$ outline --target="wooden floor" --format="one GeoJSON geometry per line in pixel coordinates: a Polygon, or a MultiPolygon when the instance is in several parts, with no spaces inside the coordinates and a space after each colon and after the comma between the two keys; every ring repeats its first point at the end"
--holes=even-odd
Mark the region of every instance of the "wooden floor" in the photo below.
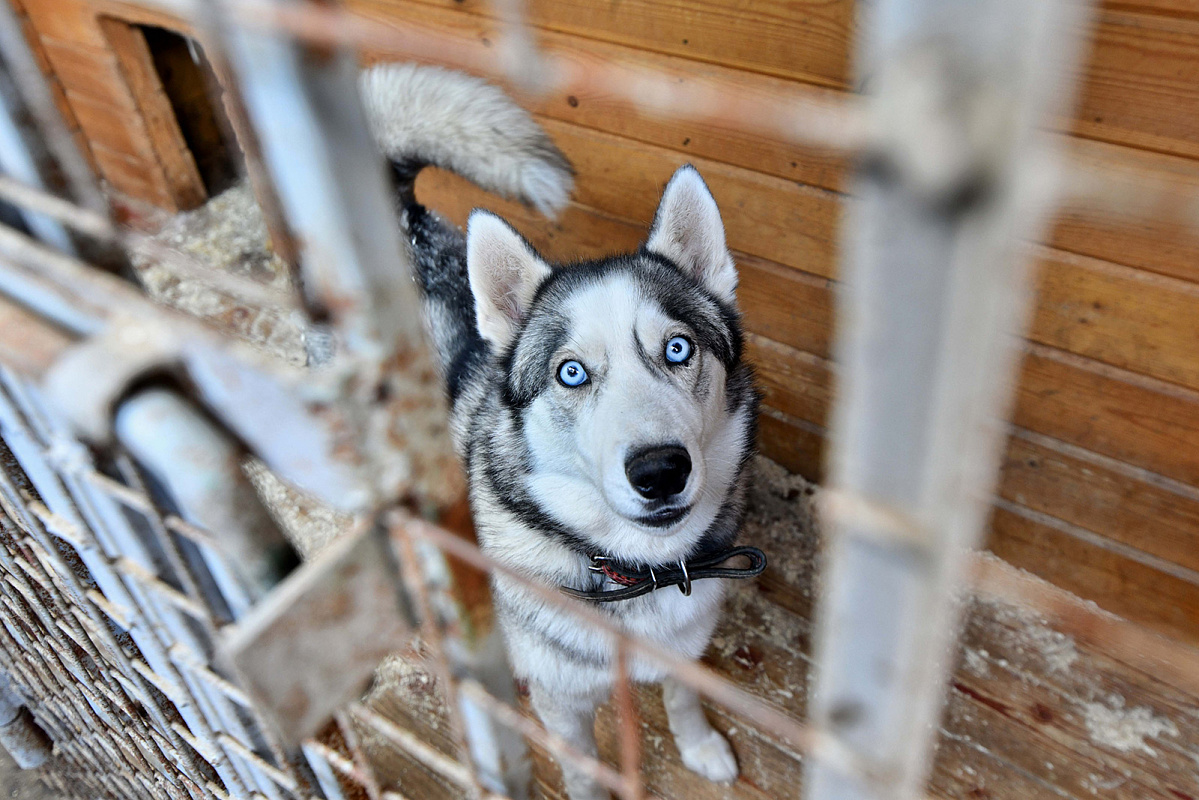
{"type": "MultiPolygon", "coordinates": [[[[1199,797],[1199,709],[1194,698],[1157,678],[1083,646],[1017,607],[973,600],[942,722],[930,790],[933,797],[1006,800],[1037,798],[1111,798],[1181,800],[1199,797]]],[[[772,564],[759,581],[734,584],[722,623],[705,660],[717,672],[800,720],[804,718],[809,676],[817,535],[811,516],[812,486],[769,461],[759,461],[749,523],[741,540],[765,549],[772,564]]],[[[669,733],[657,687],[641,687],[638,698],[647,789],[663,798],[764,800],[799,796],[802,760],[745,720],[709,706],[710,718],[730,738],[741,766],[741,778],[730,788],[707,783],[684,769],[669,733]]],[[[415,658],[395,658],[382,671],[370,704],[448,752],[453,750],[435,682],[415,658]]],[[[419,766],[374,741],[372,751],[381,775],[410,798],[454,797],[458,794],[419,766]]],[[[536,754],[535,785],[539,797],[564,798],[552,759],[536,754]]],[[[617,747],[614,713],[604,707],[597,723],[602,756],[616,765],[617,747]]]]}

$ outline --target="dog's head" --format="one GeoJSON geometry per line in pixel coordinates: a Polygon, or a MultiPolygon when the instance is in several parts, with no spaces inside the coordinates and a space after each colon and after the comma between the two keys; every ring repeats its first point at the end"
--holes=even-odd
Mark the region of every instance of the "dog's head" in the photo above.
{"type": "Polygon", "coordinates": [[[479,331],[502,358],[505,374],[504,399],[518,420],[530,458],[527,486],[535,502],[560,523],[612,555],[654,562],[683,557],[712,524],[728,500],[750,447],[756,403],[747,368],[741,362],[742,338],[735,303],[737,275],[716,203],[698,172],[688,166],[677,171],[665,189],[646,244],[635,254],[552,268],[506,223],[487,212],[474,212],[467,231],[467,260],[479,331]]]}

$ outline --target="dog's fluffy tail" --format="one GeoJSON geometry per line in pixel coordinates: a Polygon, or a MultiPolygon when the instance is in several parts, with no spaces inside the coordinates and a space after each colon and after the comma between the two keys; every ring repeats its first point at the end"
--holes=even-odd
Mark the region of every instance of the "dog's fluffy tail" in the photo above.
{"type": "Polygon", "coordinates": [[[421,167],[432,165],[455,172],[489,191],[524,202],[551,217],[566,205],[573,183],[573,172],[568,161],[533,118],[496,87],[475,77],[435,67],[406,64],[385,64],[366,69],[360,77],[361,94],[374,137],[393,165],[400,194],[411,203],[411,184],[421,167]]]}

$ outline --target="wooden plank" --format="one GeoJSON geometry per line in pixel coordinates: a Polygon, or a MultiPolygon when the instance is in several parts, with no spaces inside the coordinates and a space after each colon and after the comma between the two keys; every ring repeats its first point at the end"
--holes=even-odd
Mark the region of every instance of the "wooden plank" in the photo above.
{"type": "MultiPolygon", "coordinates": [[[[846,88],[854,9],[851,0],[805,0],[798,6],[781,2],[757,3],[751,10],[731,0],[713,0],[688,6],[685,15],[667,0],[635,0],[615,6],[595,0],[571,0],[565,3],[542,0],[530,4],[529,20],[548,31],[733,68],[826,87],[846,88]]],[[[1199,93],[1195,64],[1199,63],[1199,20],[1107,9],[1098,15],[1095,43],[1085,77],[1077,119],[1063,122],[1062,127],[1101,140],[1193,157],[1199,156],[1199,126],[1193,113],[1199,93]]],[[[487,17],[492,9],[480,0],[357,0],[349,6],[376,19],[396,19],[429,13],[413,7],[418,3],[487,17]]]]}
{"type": "MultiPolygon", "coordinates": [[[[1120,726],[1088,725],[1087,738],[1100,747],[1120,751],[1136,750],[1139,758],[1145,747],[1172,751],[1165,761],[1178,752],[1193,754],[1199,750],[1199,727],[1194,723],[1196,649],[1109,614],[1099,618],[1083,609],[1087,602],[1031,575],[1018,576],[1019,582],[1033,581],[1050,594],[1059,595],[1061,604],[1079,609],[1073,634],[1057,624],[1046,622],[1037,611],[991,598],[977,597],[961,636],[964,673],[976,678],[992,679],[986,691],[1001,694],[993,678],[1009,676],[1014,687],[1032,683],[1050,689],[1061,705],[1092,718],[1108,716],[1105,712],[1122,710],[1128,713],[1110,715],[1116,719],[1158,721],[1168,723],[1143,725],[1130,741],[1112,741],[1112,733],[1120,733],[1120,726]],[[1131,633],[1158,657],[1142,658],[1143,653],[1126,649],[1114,654],[1104,633],[1116,636],[1131,633]],[[1170,652],[1169,661],[1158,660],[1170,652]]],[[[1015,572],[997,559],[989,559],[1004,571],[1015,572]]],[[[1185,779],[1197,781],[1199,777],[1192,769],[1185,779]]],[[[1042,722],[1051,722],[1044,713],[1037,713],[1042,722]]],[[[1052,708],[1052,697],[1040,704],[1052,708]]]]}
{"type": "Polygon", "coordinates": [[[1090,60],[1080,92],[1080,98],[1073,130],[1077,133],[1097,139],[1195,158],[1199,157],[1199,116],[1194,112],[1199,106],[1199,20],[1115,11],[1100,13],[1090,60]]]}
{"type": "Polygon", "coordinates": [[[1009,441],[999,492],[1001,497],[1055,517],[1190,569],[1199,570],[1199,492],[1154,476],[1139,475],[1124,466],[1033,434],[1018,431],[1009,441]]]}
{"type": "MultiPolygon", "coordinates": [[[[526,9],[531,23],[555,31],[614,42],[653,51],[797,79],[824,86],[842,86],[846,81],[849,48],[854,9],[850,0],[765,0],[749,5],[720,0],[707,0],[680,5],[663,0],[625,0],[617,5],[591,0],[533,0],[526,9]]],[[[487,15],[492,10],[480,0],[429,0],[431,4],[487,15]]],[[[400,13],[411,0],[373,0],[372,5],[400,13]]]]}
{"type": "MultiPolygon", "coordinates": [[[[1199,282],[1199,231],[1182,224],[1176,217],[1166,213],[1143,216],[1128,216],[1119,218],[1068,208],[1060,211],[1049,243],[1061,249],[1192,281],[1199,282]]],[[[1124,146],[1075,138],[1068,142],[1076,167],[1083,170],[1115,162],[1123,163],[1129,173],[1157,180],[1176,182],[1192,191],[1199,191],[1199,170],[1191,160],[1174,156],[1137,150],[1124,146]]]]}
{"type": "Polygon", "coordinates": [[[39,379],[49,367],[73,342],[69,336],[39,316],[4,298],[0,298],[0,361],[5,365],[30,378],[39,379]]]}
{"type": "Polygon", "coordinates": [[[68,99],[84,134],[95,145],[144,161],[148,166],[156,163],[156,156],[150,142],[141,126],[136,114],[130,109],[108,104],[71,91],[68,86],[67,93],[68,99]]]}
{"type": "Polygon", "coordinates": [[[1199,486],[1199,394],[1157,383],[1054,350],[1033,345],[1025,358],[1013,419],[1017,425],[1195,486],[1199,486]]]}
{"type": "Polygon", "coordinates": [[[800,350],[825,358],[829,357],[833,322],[832,281],[783,267],[777,264],[738,252],[735,256],[739,272],[738,303],[744,311],[748,330],[800,350]]]}
{"type": "Polygon", "coordinates": [[[1185,386],[1199,389],[1199,285],[1071,254],[1041,249],[1041,276],[1036,309],[1029,336],[1034,341],[1185,386]]]}
{"type": "MultiPolygon", "coordinates": [[[[953,679],[958,688],[1027,730],[1029,739],[1053,751],[1067,745],[1074,754],[1076,774],[1083,778],[1072,786],[1058,782],[1059,787],[1084,796],[1106,784],[1114,784],[1119,796],[1176,798],[1199,795],[1199,775],[1194,768],[1194,753],[1199,752],[1199,729],[1192,720],[1193,697],[1157,679],[1042,623],[1034,614],[994,603],[976,602],[967,618],[961,639],[962,655],[953,679]],[[1115,768],[1115,775],[1104,775],[1105,769],[1115,768]],[[1138,718],[1145,723],[1136,731],[1138,718]]],[[[1050,777],[1064,778],[1058,769],[1050,777]]]]}
{"type": "Polygon", "coordinates": [[[1199,18],[1199,10],[1191,0],[1103,0],[1101,7],[1115,11],[1126,10],[1132,10],[1169,15],[1185,16],[1191,18],[1199,18]]]}
{"type": "Polygon", "coordinates": [[[43,36],[42,41],[56,77],[72,94],[89,98],[97,103],[120,109],[127,114],[135,111],[133,99],[126,87],[121,72],[111,49],[61,41],[43,36]]]}
{"type": "Polygon", "coordinates": [[[833,273],[840,212],[840,197],[833,193],[705,159],[689,159],[681,153],[634,142],[554,120],[542,119],[544,126],[577,169],[576,201],[611,215],[648,224],[654,214],[661,191],[677,167],[689,162],[698,168],[721,207],[730,248],[829,278],[833,273]]]}
{"type": "Polygon", "coordinates": [[[801,425],[799,421],[769,407],[764,407],[758,422],[759,432],[758,443],[760,452],[767,457],[783,465],[789,470],[813,481],[819,481],[823,477],[826,437],[822,430],[810,425],[801,425]]]}
{"type": "MultiPolygon", "coordinates": [[[[1199,286],[1042,248],[1041,293],[1031,336],[1033,340],[1130,370],[1199,388],[1199,362],[1192,354],[1199,339],[1199,286]]],[[[755,257],[754,268],[768,260],[803,270],[808,276],[791,287],[800,290],[793,302],[806,326],[796,325],[795,340],[784,339],[780,332],[787,308],[754,291],[753,279],[748,279],[744,307],[774,308],[771,336],[822,354],[827,353],[830,312],[826,279],[834,274],[840,196],[727,165],[694,159],[723,209],[731,248],[755,257]]],[[[546,126],[579,170],[577,197],[580,203],[638,226],[652,218],[661,186],[684,159],[679,153],[550,120],[546,126]]],[[[581,229],[577,217],[565,230],[598,241],[613,241],[581,229]]],[[[491,205],[485,193],[467,189],[471,204],[491,205]]],[[[430,202],[440,208],[445,194],[435,193],[430,202]]],[[[464,205],[462,198],[451,198],[451,204],[464,205]]],[[[561,230],[553,237],[560,248],[561,230]]]]}
{"type": "Polygon", "coordinates": [[[1076,797],[1090,796],[1101,788],[1107,789],[1104,797],[1133,799],[1178,800],[1177,787],[1193,789],[1188,770],[1173,775],[1168,770],[1177,764],[1179,753],[1172,759],[1163,759],[1162,766],[1154,770],[1130,768],[1128,762],[1137,760],[1134,754],[1128,754],[1117,767],[1105,751],[1091,744],[1085,726],[1085,719],[1072,703],[1066,703],[1048,687],[1032,682],[1022,685],[1012,680],[1013,676],[990,671],[990,680],[973,678],[969,673],[955,675],[947,711],[947,724],[956,729],[977,731],[983,727],[991,729],[985,734],[976,732],[975,737],[985,737],[989,745],[1043,782],[1043,786],[1076,797]],[[980,689],[974,684],[984,682],[985,688],[980,689]]]}
{"type": "MultiPolygon", "coordinates": [[[[750,169],[823,188],[839,189],[844,179],[845,158],[823,150],[800,146],[781,138],[746,133],[714,125],[674,120],[638,113],[634,107],[603,93],[575,94],[553,92],[543,97],[524,97],[516,86],[505,84],[505,88],[519,97],[532,111],[554,119],[750,169]]],[[[735,91],[765,97],[788,97],[799,87],[792,81],[733,68],[552,31],[539,31],[538,45],[582,70],[595,63],[622,63],[634,68],[654,70],[674,76],[681,84],[701,78],[735,91]]],[[[500,35],[498,22],[454,8],[425,5],[417,2],[381,4],[372,0],[356,0],[347,5],[361,16],[383,26],[401,28],[408,21],[453,32],[463,37],[489,43],[500,35]]],[[[842,91],[810,86],[802,87],[806,95],[831,100],[841,98],[842,91]]],[[[368,61],[395,59],[395,53],[369,50],[365,55],[368,61]]]]}
{"type": "Polygon", "coordinates": [[[95,12],[87,0],[23,0],[25,10],[39,34],[65,42],[72,42],[100,48],[106,47],[107,43],[96,22],[95,12]]]}
{"type": "Polygon", "coordinates": [[[825,425],[830,402],[831,372],[829,363],[825,359],[749,332],[746,344],[746,356],[757,372],[759,383],[765,394],[764,401],[769,405],[795,418],[821,426],[825,425]]]}
{"type": "MultiPolygon", "coordinates": [[[[1122,800],[1194,797],[1195,770],[1189,768],[1199,735],[1190,694],[1048,628],[1027,612],[993,601],[977,601],[969,605],[963,642],[966,651],[954,670],[954,685],[942,722],[939,752],[930,788],[931,796],[974,800],[1024,800],[1031,797],[1087,798],[1099,796],[1122,800]],[[1159,759],[1139,750],[1135,729],[1126,746],[1114,750],[1078,718],[1094,702],[1110,707],[1122,700],[1128,713],[1162,721],[1168,729],[1143,741],[1161,755],[1159,759]],[[1179,734],[1167,733],[1171,723],[1179,734]]],[[[813,562],[819,543],[808,526],[810,500],[764,478],[756,487],[746,541],[768,550],[773,562],[760,580],[732,586],[727,611],[704,661],[719,674],[797,719],[805,719],[811,631],[808,599],[815,588],[813,562]],[[785,518],[795,526],[776,524],[785,518]]],[[[707,714],[716,728],[728,734],[742,767],[742,777],[730,788],[700,782],[683,768],[671,740],[656,687],[641,687],[636,691],[648,789],[666,797],[751,800],[798,795],[800,758],[745,721],[709,705],[707,714]]],[[[442,696],[428,671],[390,659],[382,668],[368,704],[449,754],[453,751],[442,696]]],[[[385,783],[442,798],[446,789],[381,741],[369,737],[364,744],[385,783]]],[[[535,779],[540,796],[564,798],[553,761],[535,749],[535,779]]],[[[612,764],[617,752],[615,715],[601,708],[597,729],[602,755],[612,764]]]]}
{"type": "Polygon", "coordinates": [[[464,226],[472,208],[481,207],[494,211],[521,230],[546,258],[565,262],[577,258],[598,257],[620,251],[632,251],[644,241],[648,228],[648,220],[642,225],[606,216],[575,204],[568,206],[555,221],[550,221],[518,203],[502,199],[484,192],[458,176],[440,170],[426,169],[419,174],[415,192],[419,199],[457,225],[464,226]]]}
{"type": "Polygon", "coordinates": [[[164,5],[145,4],[136,0],[129,2],[122,0],[86,0],[100,19],[107,17],[112,18],[131,24],[164,28],[196,39],[198,33],[186,16],[173,13],[164,5]]]}
{"type": "Polygon", "coordinates": [[[171,208],[171,199],[162,185],[152,182],[151,176],[155,174],[153,164],[112,151],[97,143],[90,142],[90,149],[100,173],[111,185],[113,189],[143,202],[163,208],[171,208]]]}
{"type": "MultiPolygon", "coordinates": [[[[584,97],[563,95],[528,100],[533,110],[547,117],[674,150],[829,189],[843,188],[844,160],[824,152],[797,147],[781,139],[743,134],[716,128],[643,116],[605,96],[584,97]]],[[[1068,210],[1062,213],[1050,242],[1063,249],[1195,280],[1199,275],[1199,234],[1174,221],[1157,217],[1116,220],[1068,210]]],[[[615,60],[677,74],[682,82],[699,75],[742,91],[782,93],[794,87],[791,81],[549,31],[541,36],[541,44],[550,52],[582,66],[601,59],[615,60]]],[[[490,42],[499,34],[495,22],[469,13],[414,3],[390,3],[358,2],[353,9],[379,24],[400,27],[406,18],[490,42]]],[[[1199,188],[1199,172],[1190,160],[1118,145],[1078,139],[1066,143],[1079,156],[1081,169],[1094,160],[1124,159],[1138,173],[1163,175],[1199,188]]],[[[810,87],[813,93],[835,96],[838,92],[810,87]]],[[[387,59],[386,52],[371,52],[370,59],[387,59]]]]}
{"type": "MultiPolygon", "coordinates": [[[[1199,750],[1199,727],[1193,719],[1193,695],[1164,679],[1160,671],[1148,672],[1104,654],[1102,646],[1074,640],[1048,626],[1035,614],[992,600],[970,603],[962,639],[963,653],[954,670],[954,686],[943,721],[942,748],[950,747],[931,784],[936,797],[1033,797],[1057,790],[1075,797],[1093,797],[1092,787],[1104,796],[1132,800],[1143,797],[1176,798],[1197,795],[1199,776],[1190,766],[1199,750]],[[1015,765],[1020,790],[994,782],[996,765],[1015,765]],[[1143,729],[1146,746],[1157,752],[1157,757],[1138,746],[1136,719],[1160,721],[1161,733],[1152,738],[1153,723],[1143,729]],[[1114,711],[1121,703],[1126,714],[1112,714],[1102,730],[1095,722],[1104,715],[1093,703],[1114,711]]],[[[807,621],[816,571],[809,565],[820,544],[792,538],[788,528],[771,524],[774,519],[793,518],[801,529],[811,519],[810,500],[775,494],[770,477],[755,491],[747,531],[750,542],[765,549],[774,559],[752,596],[738,588],[729,602],[731,641],[741,637],[759,652],[750,661],[770,662],[769,639],[796,644],[804,654],[810,649],[810,628],[779,627],[773,612],[758,607],[761,599],[807,621]],[[765,637],[766,643],[754,636],[754,630],[782,633],[765,637]]],[[[801,705],[780,703],[792,713],[803,713],[801,705]]],[[[722,642],[719,636],[713,649],[719,655],[722,642]]]]}
{"type": "Polygon", "coordinates": [[[81,133],[79,125],[62,85],[55,78],[51,77],[46,82],[59,112],[69,131],[73,133],[81,133]]]}
{"type": "MultiPolygon", "coordinates": [[[[1038,511],[1187,568],[1199,568],[1199,500],[1188,486],[1173,490],[1152,475],[1133,476],[1126,468],[1077,451],[1072,455],[1063,449],[1016,437],[1009,440],[999,491],[1000,497],[1038,511]]],[[[810,425],[800,427],[800,421],[767,407],[760,420],[760,448],[763,454],[814,481],[822,477],[824,437],[810,425]]],[[[1002,555],[1018,566],[1036,571],[1037,563],[1023,560],[1026,553],[1009,550],[1002,555]]],[[[1085,586],[1073,585],[1071,590],[1092,599],[1085,586]]],[[[1199,589],[1192,588],[1188,591],[1199,598],[1199,589]]]]}
{"type": "Polygon", "coordinates": [[[191,209],[202,203],[208,195],[195,161],[176,118],[174,109],[164,90],[144,35],[140,28],[114,19],[103,20],[103,27],[111,42],[122,72],[138,109],[175,206],[181,210],[191,209]]]}
{"type": "Polygon", "coordinates": [[[1002,705],[972,690],[961,682],[959,672],[952,680],[942,723],[944,727],[940,748],[946,750],[944,760],[938,757],[933,776],[934,786],[944,786],[944,796],[974,800],[981,798],[1091,798],[1101,786],[1109,789],[1101,796],[1115,800],[1179,800],[1173,796],[1145,792],[1144,784],[1123,774],[1120,765],[1087,757],[1093,752],[1078,740],[1056,741],[1006,711],[1002,705]],[[1012,785],[1012,771],[996,770],[995,758],[1016,767],[1018,784],[1012,785]],[[983,748],[993,759],[981,757],[983,748]]]}
{"type": "MultiPolygon", "coordinates": [[[[840,198],[836,194],[712,161],[686,158],[683,154],[544,118],[543,123],[576,168],[576,199],[579,203],[647,230],[663,187],[673,172],[684,163],[693,163],[704,177],[722,209],[731,249],[797,268],[823,278],[833,275],[840,198]]],[[[441,209],[444,201],[453,208],[464,203],[440,192],[423,195],[418,183],[418,196],[427,196],[431,206],[441,209]]],[[[490,207],[495,205],[487,194],[458,182],[455,191],[463,191],[490,207]]]]}
{"type": "Polygon", "coordinates": [[[995,509],[988,548],[1002,559],[1025,569],[1114,613],[1144,624],[1168,636],[1191,642],[1199,640],[1199,587],[1174,575],[1127,558],[1119,553],[1095,545],[1042,522],[1006,509],[995,509]]]}
{"type": "MultiPolygon", "coordinates": [[[[954,696],[946,709],[946,724],[949,728],[937,744],[930,781],[931,796],[951,800],[1027,800],[1031,798],[1063,798],[1053,790],[1052,784],[1046,784],[1019,767],[1014,770],[1004,768],[1006,763],[992,757],[992,751],[963,730],[978,734],[989,745],[1000,736],[999,726],[992,726],[987,710],[963,703],[954,696]]],[[[1004,742],[1019,741],[1018,737],[1006,736],[1004,742]]]]}

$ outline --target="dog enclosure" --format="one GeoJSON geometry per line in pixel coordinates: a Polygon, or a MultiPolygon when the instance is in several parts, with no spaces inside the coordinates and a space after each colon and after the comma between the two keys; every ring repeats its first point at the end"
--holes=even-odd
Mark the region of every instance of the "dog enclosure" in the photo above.
{"type": "MultiPolygon", "coordinates": [[[[5,118],[0,119],[0,456],[0,663],[8,680],[0,740],[29,764],[52,760],[45,776],[64,797],[521,797],[528,740],[535,793],[560,793],[548,756],[582,761],[620,797],[1199,797],[1199,612],[1196,322],[1199,15],[1173,0],[1140,0],[1091,8],[1062,2],[923,1],[669,4],[655,0],[479,3],[435,0],[158,4],[97,0],[12,0],[0,5],[5,118]],[[358,63],[397,58],[443,64],[497,79],[529,105],[578,170],[575,200],[556,223],[431,170],[421,175],[417,196],[461,224],[474,205],[497,209],[551,258],[594,255],[639,245],[660,187],[679,163],[696,163],[720,204],[739,271],[750,353],[766,393],[760,448],[770,459],[829,487],[818,494],[826,561],[817,578],[807,485],[764,466],[749,533],[775,562],[761,580],[730,595],[729,621],[700,667],[655,654],[702,694],[737,752],[743,776],[732,788],[707,785],[678,764],[657,699],[623,677],[600,721],[601,761],[567,751],[523,707],[494,645],[483,574],[498,567],[477,551],[383,177],[353,90],[358,63]],[[164,215],[222,201],[263,228],[224,254],[164,245],[164,215]],[[279,511],[334,506],[333,542],[297,556],[279,511]],[[396,649],[389,677],[361,696],[380,660],[396,649]],[[251,189],[224,195],[244,168],[251,189]],[[840,382],[830,423],[832,364],[840,382]]],[[[545,596],[605,630],[605,618],[546,589],[545,596]]],[[[614,633],[623,659],[650,646],[614,633]]],[[[195,240],[229,240],[217,218],[195,240]]]]}

